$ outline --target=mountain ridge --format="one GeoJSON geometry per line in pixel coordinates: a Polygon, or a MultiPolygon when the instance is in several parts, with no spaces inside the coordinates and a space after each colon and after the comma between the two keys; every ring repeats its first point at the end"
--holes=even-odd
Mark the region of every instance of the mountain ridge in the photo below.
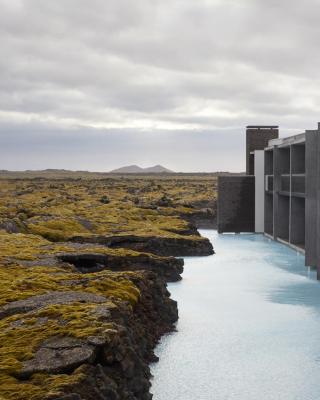
{"type": "Polygon", "coordinates": [[[161,165],[157,165],[150,167],[143,168],[137,165],[128,165],[130,166],[126,166],[110,171],[110,173],[173,173],[175,172],[166,168],[161,165]]]}

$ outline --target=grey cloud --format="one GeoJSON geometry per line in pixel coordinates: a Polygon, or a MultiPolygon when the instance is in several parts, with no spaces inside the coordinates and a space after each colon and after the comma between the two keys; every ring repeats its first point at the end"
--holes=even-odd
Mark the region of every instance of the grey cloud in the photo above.
{"type": "MultiPolygon", "coordinates": [[[[35,150],[40,146],[43,154],[52,146],[56,146],[70,167],[81,168],[80,159],[71,149],[81,152],[90,147],[103,169],[127,163],[129,159],[139,163],[139,158],[174,164],[175,169],[188,168],[185,160],[191,150],[200,146],[203,156],[196,164],[205,170],[220,169],[216,161],[221,159],[220,154],[230,142],[231,131],[240,147],[243,127],[251,123],[280,124],[286,133],[314,126],[319,118],[320,96],[318,41],[320,30],[317,18],[320,8],[318,0],[309,0],[305,2],[249,0],[140,0],[135,2],[127,0],[60,0],[54,1],[32,0],[0,0],[0,36],[2,56],[0,60],[0,156],[7,160],[8,151],[16,151],[14,143],[24,143],[29,155],[24,158],[25,167],[35,164],[40,152],[35,150]],[[157,151],[166,145],[178,148],[175,161],[170,158],[169,153],[157,151]],[[113,154],[106,162],[103,156],[103,145],[112,148],[113,154]],[[202,144],[205,139],[212,145],[212,155],[202,144]],[[132,154],[123,147],[122,141],[131,144],[132,154]],[[65,141],[70,142],[69,153],[63,151],[65,141]],[[190,143],[190,151],[185,142],[182,131],[190,143]],[[118,127],[114,132],[109,129],[114,126],[118,127]]],[[[230,168],[243,169],[242,160],[234,152],[231,163],[230,168]]]]}
{"type": "Polygon", "coordinates": [[[217,130],[205,131],[181,131],[161,130],[143,131],[135,129],[91,129],[78,127],[68,131],[64,128],[50,126],[31,122],[27,124],[9,124],[0,131],[0,145],[1,169],[24,170],[26,166],[30,169],[59,168],[100,171],[107,171],[118,166],[120,158],[126,164],[138,164],[145,166],[160,163],[165,159],[168,167],[178,171],[199,171],[232,170],[244,169],[244,156],[238,150],[240,146],[244,146],[243,137],[235,130],[224,130],[225,141],[218,140],[222,132],[217,130]],[[225,157],[227,152],[230,157],[225,157]]]}

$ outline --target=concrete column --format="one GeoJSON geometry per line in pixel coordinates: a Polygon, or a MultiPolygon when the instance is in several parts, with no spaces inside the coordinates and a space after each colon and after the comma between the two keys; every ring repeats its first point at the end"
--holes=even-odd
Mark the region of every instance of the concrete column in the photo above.
{"type": "Polygon", "coordinates": [[[280,238],[288,242],[289,240],[290,227],[289,229],[290,219],[290,180],[287,179],[290,178],[290,147],[275,147],[274,154],[274,183],[275,187],[274,196],[274,239],[280,238]],[[283,188],[282,182],[285,178],[287,183],[283,188]],[[286,194],[280,193],[282,192],[286,192],[286,194]]]}
{"type": "Polygon", "coordinates": [[[291,207],[290,230],[290,243],[299,246],[304,247],[305,241],[305,199],[297,197],[291,197],[291,207]]]}
{"type": "Polygon", "coordinates": [[[265,151],[265,157],[264,161],[265,167],[265,200],[264,220],[265,218],[264,227],[264,232],[268,234],[273,236],[273,190],[274,192],[273,181],[273,153],[274,149],[265,151]]]}
{"type": "Polygon", "coordinates": [[[256,150],[262,150],[268,146],[269,140],[279,138],[279,131],[278,126],[247,126],[246,133],[246,175],[254,175],[254,164],[252,152],[256,150]]]}
{"type": "Polygon", "coordinates": [[[274,184],[273,206],[273,237],[275,241],[279,235],[278,236],[279,228],[279,220],[278,215],[279,217],[279,193],[281,186],[281,182],[280,161],[280,157],[279,150],[277,146],[274,146],[273,162],[274,166],[273,169],[274,173],[273,186],[274,184]]]}
{"type": "Polygon", "coordinates": [[[264,150],[256,150],[254,152],[254,156],[255,188],[255,233],[264,233],[264,206],[265,208],[264,201],[265,197],[264,172],[264,150]]]}
{"type": "Polygon", "coordinates": [[[318,217],[318,206],[319,164],[318,160],[319,156],[319,139],[317,131],[306,131],[306,205],[305,203],[306,209],[305,234],[306,244],[305,249],[306,265],[316,267],[317,265],[318,243],[318,228],[319,222],[317,221],[318,217]]]}

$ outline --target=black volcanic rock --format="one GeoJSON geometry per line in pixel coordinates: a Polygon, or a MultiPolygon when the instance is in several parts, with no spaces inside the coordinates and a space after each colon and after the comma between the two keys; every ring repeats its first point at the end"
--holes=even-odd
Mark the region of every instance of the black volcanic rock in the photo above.
{"type": "Polygon", "coordinates": [[[125,235],[121,235],[117,236],[94,236],[89,237],[75,236],[70,239],[70,241],[81,243],[98,243],[113,248],[126,248],[141,252],[152,253],[161,256],[172,256],[176,257],[193,256],[206,256],[214,254],[213,247],[209,240],[207,238],[199,237],[164,237],[125,235]]]}
{"type": "Polygon", "coordinates": [[[84,378],[72,385],[65,387],[60,393],[48,395],[44,400],[94,400],[98,399],[115,400],[151,400],[152,396],[150,392],[150,370],[149,363],[156,359],[153,351],[155,346],[162,335],[174,329],[174,324],[178,318],[177,303],[171,299],[163,280],[153,273],[145,273],[143,278],[132,278],[142,294],[139,303],[132,309],[121,303],[111,317],[113,324],[112,336],[104,343],[97,339],[96,345],[93,337],[70,341],[70,347],[66,346],[68,340],[53,338],[51,342],[43,343],[33,359],[25,363],[23,372],[28,374],[32,371],[47,371],[52,368],[71,373],[70,369],[74,368],[81,363],[76,370],[84,378]],[[58,359],[54,361],[53,354],[59,354],[58,359]],[[73,352],[77,348],[79,353],[73,352]]]}
{"type": "Polygon", "coordinates": [[[115,255],[108,255],[96,253],[76,254],[63,253],[57,256],[61,261],[73,264],[80,272],[87,273],[96,272],[100,270],[107,269],[114,271],[137,271],[141,270],[152,271],[156,273],[167,281],[172,282],[181,280],[181,275],[183,271],[184,260],[171,257],[154,257],[148,254],[130,255],[121,256],[115,255]]]}

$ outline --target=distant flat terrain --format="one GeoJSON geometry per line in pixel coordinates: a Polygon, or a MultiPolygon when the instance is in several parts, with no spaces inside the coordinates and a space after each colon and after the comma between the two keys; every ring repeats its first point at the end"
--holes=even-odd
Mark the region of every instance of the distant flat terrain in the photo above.
{"type": "Polygon", "coordinates": [[[133,173],[134,172],[101,172],[79,171],[74,171],[62,169],[47,169],[45,170],[34,170],[18,171],[0,170],[0,179],[73,179],[103,179],[118,178],[122,176],[130,179],[135,178],[155,177],[158,179],[170,179],[178,177],[186,178],[191,177],[197,177],[201,179],[201,177],[207,178],[222,175],[235,174],[228,172],[221,171],[215,172],[159,172],[158,173],[145,171],[133,173]]]}

